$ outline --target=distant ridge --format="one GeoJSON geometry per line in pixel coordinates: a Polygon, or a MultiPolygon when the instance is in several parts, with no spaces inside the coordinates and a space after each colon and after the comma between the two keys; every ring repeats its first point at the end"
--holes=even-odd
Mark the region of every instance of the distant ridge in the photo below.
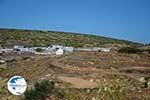
{"type": "Polygon", "coordinates": [[[2,47],[12,47],[14,45],[18,44],[28,46],[49,46],[53,44],[57,44],[61,45],[77,47],[89,47],[100,46],[106,44],[121,45],[125,45],[136,46],[143,45],[143,44],[135,42],[133,42],[125,40],[116,39],[102,36],[92,35],[80,33],[67,32],[55,31],[50,31],[34,30],[30,30],[16,29],[12,29],[0,28],[0,38],[2,47]]]}

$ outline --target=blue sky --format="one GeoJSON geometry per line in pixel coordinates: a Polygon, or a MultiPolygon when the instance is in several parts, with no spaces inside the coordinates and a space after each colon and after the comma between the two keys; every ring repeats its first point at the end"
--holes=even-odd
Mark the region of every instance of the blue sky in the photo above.
{"type": "Polygon", "coordinates": [[[77,32],[93,34],[116,38],[123,39],[140,42],[145,43],[150,43],[150,0],[0,0],[0,27],[3,28],[10,28],[29,29],[54,30],[58,31],[77,32]]]}

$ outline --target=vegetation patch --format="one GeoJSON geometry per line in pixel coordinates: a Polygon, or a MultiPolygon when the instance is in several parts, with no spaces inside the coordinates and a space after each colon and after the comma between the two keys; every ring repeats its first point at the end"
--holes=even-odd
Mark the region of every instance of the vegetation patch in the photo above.
{"type": "Polygon", "coordinates": [[[118,53],[142,53],[144,51],[133,47],[124,47],[120,49],[119,48],[118,53]]]}
{"type": "Polygon", "coordinates": [[[45,50],[41,48],[38,48],[37,47],[36,52],[43,52],[45,50]]]}
{"type": "Polygon", "coordinates": [[[147,50],[143,50],[149,53],[150,55],[150,49],[145,49],[147,50]]]}
{"type": "Polygon", "coordinates": [[[45,80],[40,83],[37,83],[33,86],[35,87],[31,89],[26,91],[24,94],[25,95],[24,100],[46,100],[46,98],[52,99],[53,98],[60,98],[58,97],[62,96],[60,91],[57,90],[54,86],[54,82],[53,81],[45,80]]]}
{"type": "MultiPolygon", "coordinates": [[[[120,78],[110,79],[109,80],[105,78],[103,78],[103,83],[104,81],[103,86],[99,86],[99,88],[97,92],[97,96],[94,98],[97,100],[121,100],[125,99],[126,95],[126,86],[125,84],[120,78]]],[[[102,80],[97,79],[97,83],[100,84],[102,80]]]]}
{"type": "Polygon", "coordinates": [[[4,68],[0,68],[0,72],[4,71],[4,68]]]}
{"type": "Polygon", "coordinates": [[[5,91],[5,89],[1,87],[0,88],[0,95],[4,93],[5,91]]]}
{"type": "Polygon", "coordinates": [[[2,47],[7,47],[12,46],[19,43],[19,45],[30,46],[49,46],[53,44],[55,44],[67,46],[79,47],[90,46],[101,46],[103,44],[118,44],[135,45],[142,45],[142,44],[129,41],[122,40],[116,39],[100,36],[84,34],[65,32],[51,31],[47,31],[31,30],[27,30],[9,29],[0,29],[0,35],[2,35],[2,47]]]}

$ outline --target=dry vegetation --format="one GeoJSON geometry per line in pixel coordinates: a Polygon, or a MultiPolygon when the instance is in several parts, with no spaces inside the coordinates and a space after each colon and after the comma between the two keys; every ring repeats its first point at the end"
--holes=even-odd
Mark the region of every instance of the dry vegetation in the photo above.
{"type": "MultiPolygon", "coordinates": [[[[113,52],[108,53],[98,52],[73,52],[75,53],[58,56],[33,56],[28,59],[18,59],[15,64],[15,66],[10,69],[6,69],[1,72],[2,80],[0,81],[2,89],[0,89],[1,97],[7,98],[6,96],[11,100],[13,98],[18,99],[9,93],[6,88],[6,83],[9,78],[14,75],[21,75],[26,78],[28,85],[28,90],[32,87],[34,83],[39,82],[43,80],[54,80],[56,88],[63,89],[61,95],[63,94],[63,99],[66,100],[100,100],[98,99],[105,100],[110,100],[111,97],[114,100],[131,100],[133,99],[140,100],[144,98],[148,100],[150,91],[148,88],[143,88],[142,84],[143,83],[139,81],[141,77],[145,77],[150,75],[150,54],[124,54],[113,52]]],[[[56,98],[54,97],[48,96],[47,98],[56,98]]],[[[20,56],[23,57],[23,55],[20,56]]]]}
{"type": "Polygon", "coordinates": [[[2,43],[1,41],[3,47],[11,47],[15,45],[16,44],[20,44],[26,46],[49,46],[53,44],[58,44],[68,46],[78,47],[91,46],[99,46],[105,44],[110,44],[131,45],[142,45],[142,44],[131,42],[123,40],[121,40],[105,37],[92,35],[82,34],[66,32],[48,31],[29,30],[24,30],[10,29],[0,29],[0,35],[2,39],[1,38],[2,43]]]}
{"type": "MultiPolygon", "coordinates": [[[[32,92],[32,91],[40,93],[39,94],[36,99],[43,98],[46,100],[150,100],[150,86],[142,79],[145,78],[150,81],[150,53],[127,54],[129,53],[117,53],[117,51],[112,51],[107,53],[101,52],[77,52],[65,54],[61,56],[56,56],[52,55],[46,56],[30,54],[20,54],[15,52],[2,55],[2,59],[7,61],[0,70],[0,100],[19,100],[24,98],[24,96],[18,97],[13,95],[8,92],[7,87],[7,82],[10,77],[15,75],[19,75],[23,76],[26,80],[28,85],[28,93],[25,94],[29,96],[29,98],[33,96],[32,92]],[[52,80],[54,83],[54,91],[47,92],[43,91],[35,91],[34,84],[40,83],[44,84],[42,80],[52,80]],[[40,95],[40,94],[44,93],[44,97],[40,95]]],[[[63,32],[45,31],[16,30],[12,29],[0,29],[1,43],[3,47],[11,47],[15,44],[20,44],[28,46],[48,46],[52,44],[70,45],[76,47],[85,46],[100,46],[106,44],[117,44],[121,46],[124,45],[129,45],[136,46],[141,44],[126,41],[122,40],[118,40],[110,38],[95,36],[91,35],[77,34],[72,34],[63,32]]],[[[48,84],[44,85],[46,86],[39,85],[41,90],[46,89],[48,84]]],[[[33,95],[36,97],[36,94],[33,95]]]]}

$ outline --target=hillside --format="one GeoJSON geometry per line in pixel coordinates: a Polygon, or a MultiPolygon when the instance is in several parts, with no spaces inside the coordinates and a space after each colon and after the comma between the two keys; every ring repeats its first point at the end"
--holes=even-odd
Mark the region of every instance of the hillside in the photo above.
{"type": "Polygon", "coordinates": [[[11,29],[2,29],[1,27],[0,31],[1,43],[3,47],[11,47],[16,44],[18,44],[28,46],[48,46],[53,44],[57,44],[61,45],[77,47],[90,46],[99,46],[105,44],[119,44],[124,45],[122,44],[129,45],[141,45],[141,44],[124,40],[115,39],[106,37],[99,36],[93,35],[82,34],[76,33],[65,32],[51,31],[47,31],[33,30],[29,30],[11,29]]]}
{"type": "MultiPolygon", "coordinates": [[[[150,54],[146,53],[138,53],[134,54],[126,53],[119,53],[115,51],[105,52],[97,52],[93,51],[89,52],[83,51],[75,51],[72,53],[68,53],[61,55],[37,55],[29,53],[13,52],[6,52],[1,55],[1,60],[6,62],[1,64],[0,65],[0,94],[1,100],[23,100],[24,96],[15,96],[10,93],[7,88],[7,83],[9,79],[13,76],[18,75],[22,76],[26,79],[28,88],[27,89],[28,92],[34,88],[34,83],[39,82],[46,80],[54,81],[54,87],[55,91],[51,95],[51,92],[45,93],[39,92],[42,94],[46,94],[41,96],[45,99],[25,99],[26,100],[111,100],[150,100],[150,84],[149,86],[150,79],[150,54]]],[[[3,47],[10,47],[16,44],[20,44],[28,46],[47,46],[53,44],[70,45],[75,47],[86,46],[101,46],[104,44],[113,44],[122,46],[127,45],[137,46],[142,44],[121,40],[104,37],[99,36],[82,34],[76,33],[49,31],[27,30],[5,29],[0,29],[0,35],[1,43],[3,47]]],[[[32,95],[37,93],[35,92],[30,92],[29,97],[35,97],[32,95]]],[[[40,89],[48,91],[42,88],[40,89]]]]}
{"type": "Polygon", "coordinates": [[[94,100],[150,100],[150,88],[143,88],[142,78],[149,78],[150,74],[150,54],[122,54],[115,52],[110,52],[106,53],[102,52],[80,52],[76,51],[73,53],[69,53],[64,55],[58,56],[52,56],[54,55],[46,56],[41,55],[19,54],[14,53],[9,55],[4,54],[1,59],[15,58],[16,62],[12,64],[6,64],[10,69],[1,69],[0,74],[1,79],[0,82],[0,88],[2,87],[0,94],[1,100],[22,100],[21,97],[23,96],[15,96],[9,93],[7,87],[7,82],[10,77],[17,75],[21,75],[27,80],[28,88],[29,90],[35,82],[39,82],[43,80],[52,80],[57,83],[55,85],[57,89],[61,89],[63,97],[59,99],[26,99],[29,100],[92,100],[92,97],[98,97],[94,100]],[[102,88],[107,87],[116,92],[103,91],[103,89],[99,94],[98,91],[102,88]],[[121,95],[124,94],[122,99],[118,98],[123,96],[121,95]],[[119,91],[123,89],[123,93],[119,91]],[[109,93],[112,97],[108,96],[109,93]],[[101,99],[102,95],[104,99],[101,99]],[[28,58],[29,59],[23,59],[28,58]]]}

